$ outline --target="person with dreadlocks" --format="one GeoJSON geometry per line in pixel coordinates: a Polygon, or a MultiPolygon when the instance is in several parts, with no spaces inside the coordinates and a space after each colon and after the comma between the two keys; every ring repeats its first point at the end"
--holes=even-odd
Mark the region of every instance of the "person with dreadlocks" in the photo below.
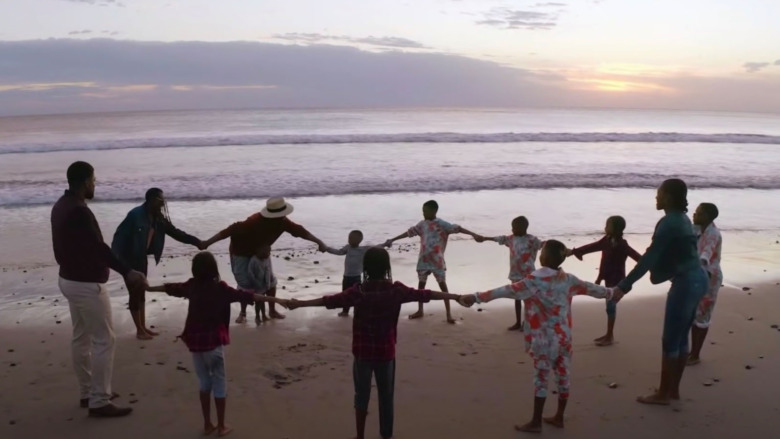
{"type": "MultiPolygon", "coordinates": [[[[167,235],[180,242],[200,248],[204,248],[201,240],[176,228],[171,221],[162,189],[152,188],[146,192],[144,203],[130,211],[115,232],[112,243],[112,249],[119,259],[135,270],[147,275],[148,265],[148,255],[154,255],[156,265],[160,261],[165,242],[165,236],[167,235]]],[[[137,331],[137,339],[142,340],[149,340],[159,333],[152,331],[146,326],[145,309],[145,289],[127,284],[129,299],[129,309],[137,331]]]]}

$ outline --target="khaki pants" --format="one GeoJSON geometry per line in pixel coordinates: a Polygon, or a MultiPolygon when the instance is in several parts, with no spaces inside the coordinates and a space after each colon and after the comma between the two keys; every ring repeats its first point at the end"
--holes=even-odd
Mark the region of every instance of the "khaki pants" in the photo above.
{"type": "Polygon", "coordinates": [[[61,292],[68,299],[73,327],[72,352],[74,368],[79,382],[81,399],[89,398],[89,408],[97,408],[110,404],[111,386],[115,346],[115,337],[112,325],[112,316],[109,298],[105,284],[76,282],[60,278],[59,285],[61,292]]]}

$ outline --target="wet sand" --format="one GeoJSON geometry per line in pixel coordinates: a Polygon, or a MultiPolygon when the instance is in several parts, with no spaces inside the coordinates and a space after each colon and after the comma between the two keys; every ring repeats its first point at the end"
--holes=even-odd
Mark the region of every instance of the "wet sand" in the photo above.
{"type": "MultiPolygon", "coordinates": [[[[647,407],[634,402],[636,396],[647,392],[658,383],[663,295],[638,287],[619,307],[616,345],[606,348],[595,347],[590,340],[603,334],[605,323],[603,302],[588,298],[575,298],[572,393],[564,431],[546,427],[545,437],[657,438],[724,437],[774,438],[780,409],[776,371],[780,369],[780,331],[772,326],[780,324],[780,286],[773,281],[749,286],[750,290],[725,287],[721,293],[702,363],[685,371],[682,402],[674,407],[647,407]]],[[[118,335],[113,388],[122,395],[117,404],[134,406],[135,412],[128,418],[111,420],[90,419],[78,405],[78,394],[69,351],[70,323],[66,300],[51,291],[52,268],[3,273],[4,284],[28,285],[23,303],[7,295],[0,310],[0,383],[0,438],[168,437],[179,438],[198,437],[201,423],[196,380],[188,351],[181,342],[172,342],[183,326],[186,302],[150,293],[147,298],[148,320],[163,334],[150,343],[135,340],[119,282],[112,278],[115,329],[118,335]],[[29,295],[47,287],[47,294],[29,295]]],[[[396,382],[396,438],[515,438],[514,424],[529,420],[533,397],[532,364],[523,350],[522,335],[505,331],[513,317],[511,301],[500,301],[468,310],[456,307],[457,326],[445,325],[442,304],[430,306],[425,320],[400,322],[396,382]]],[[[347,438],[353,435],[351,364],[351,320],[336,317],[336,311],[305,309],[289,312],[287,319],[256,327],[254,323],[231,326],[232,343],[226,351],[229,383],[228,421],[236,430],[230,437],[307,438],[347,438]]],[[[278,295],[315,296],[337,287],[342,259],[323,255],[280,254],[275,261],[283,286],[278,295]]],[[[150,275],[151,283],[186,279],[189,267],[186,258],[169,259],[150,275]]],[[[469,292],[473,283],[492,287],[502,283],[487,269],[468,281],[466,273],[454,277],[455,292],[469,292]]],[[[412,253],[401,257],[397,248],[393,258],[400,281],[413,283],[412,253]]],[[[373,394],[367,431],[369,439],[379,437],[376,398],[373,394]]],[[[566,261],[572,272],[588,274],[593,268],[566,261]]],[[[462,249],[454,251],[450,270],[455,272],[462,249]]],[[[229,277],[225,258],[220,258],[222,274],[229,277]]],[[[556,402],[552,394],[546,411],[552,414],[556,402]]],[[[415,305],[406,305],[401,313],[411,313],[415,305]]]]}

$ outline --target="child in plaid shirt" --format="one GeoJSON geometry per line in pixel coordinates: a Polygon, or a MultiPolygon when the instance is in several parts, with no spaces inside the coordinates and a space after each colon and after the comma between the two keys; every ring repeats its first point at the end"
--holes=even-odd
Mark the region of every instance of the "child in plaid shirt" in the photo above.
{"type": "Polygon", "coordinates": [[[421,289],[417,290],[410,288],[399,282],[392,282],[389,253],[384,249],[379,247],[367,249],[363,263],[365,280],[341,293],[312,300],[300,301],[292,299],[287,302],[289,309],[304,307],[323,306],[329,309],[335,309],[351,306],[355,307],[353,323],[353,334],[352,349],[354,357],[353,368],[353,378],[355,389],[355,410],[357,439],[363,439],[371,386],[372,375],[375,376],[379,402],[380,435],[384,439],[393,437],[393,399],[395,372],[395,348],[397,337],[397,326],[401,305],[410,302],[427,302],[431,300],[457,300],[461,296],[421,289]]]}
{"type": "Polygon", "coordinates": [[[204,434],[208,435],[217,430],[219,436],[227,435],[233,430],[225,424],[226,388],[226,379],[224,361],[224,346],[229,345],[230,304],[234,302],[275,302],[284,304],[285,301],[251,292],[236,290],[220,280],[217,263],[213,255],[208,252],[201,252],[194,257],[192,263],[192,278],[184,283],[171,283],[160,286],[148,287],[147,292],[164,292],[171,296],[189,299],[188,312],[184,329],[180,337],[192,353],[196,373],[200,383],[200,399],[204,422],[204,434]],[[217,427],[212,424],[210,414],[210,398],[213,393],[217,414],[217,427]]]}

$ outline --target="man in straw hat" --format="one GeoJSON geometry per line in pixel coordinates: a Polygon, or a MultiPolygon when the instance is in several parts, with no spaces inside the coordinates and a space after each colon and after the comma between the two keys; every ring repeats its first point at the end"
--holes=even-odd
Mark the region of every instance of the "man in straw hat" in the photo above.
{"type": "MultiPolygon", "coordinates": [[[[294,208],[282,198],[272,198],[267,201],[265,208],[243,221],[234,223],[202,243],[206,247],[230,237],[230,250],[231,268],[239,288],[251,290],[252,286],[251,279],[248,272],[249,261],[261,245],[273,245],[280,236],[286,232],[295,237],[300,238],[316,243],[321,250],[327,248],[325,244],[302,226],[291,221],[287,216],[293,212],[294,208]]],[[[285,317],[276,311],[274,304],[270,302],[270,318],[281,319],[285,317]]]]}

